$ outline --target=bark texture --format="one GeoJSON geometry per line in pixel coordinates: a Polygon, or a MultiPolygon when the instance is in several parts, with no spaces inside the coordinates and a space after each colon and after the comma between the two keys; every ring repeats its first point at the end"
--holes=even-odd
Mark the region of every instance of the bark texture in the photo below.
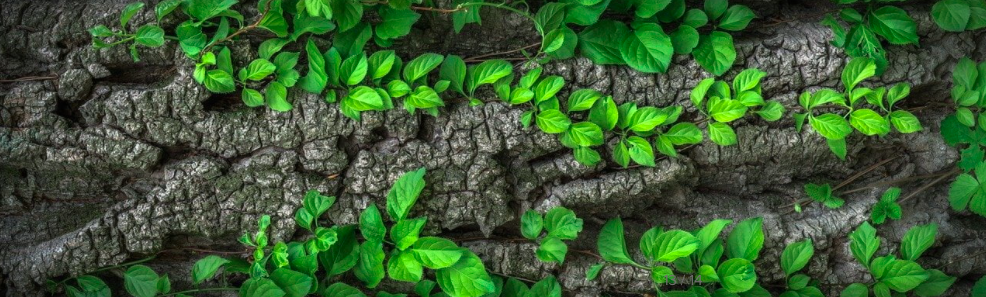
{"type": "MultiPolygon", "coordinates": [[[[767,244],[757,265],[761,283],[782,284],[779,254],[787,243],[812,237],[817,251],[807,271],[831,296],[851,282],[869,281],[869,275],[851,258],[847,234],[868,218],[869,209],[886,187],[874,187],[845,196],[846,206],[833,211],[813,204],[798,215],[786,204],[805,197],[802,187],[806,182],[839,182],[883,159],[893,159],[846,187],[851,188],[952,169],[959,155],[938,134],[939,121],[949,112],[951,68],[959,58],[986,59],[986,32],[945,33],[929,18],[930,0],[901,5],[919,22],[920,46],[888,46],[890,68],[874,85],[909,82],[914,89],[902,106],[914,109],[925,127],[924,132],[881,138],[850,137],[847,161],[837,160],[817,134],[796,132],[789,114],[775,124],[753,119],[736,123],[739,145],[721,148],[707,141],[684,151],[679,159],[661,160],[655,168],[618,169],[613,163],[589,168],[577,164],[570,152],[549,135],[519,126],[520,111],[497,102],[474,108],[462,102],[443,108],[441,117],[413,116],[400,108],[386,113],[365,113],[362,123],[350,120],[320,98],[300,91],[290,93],[295,110],[285,113],[242,107],[237,96],[213,96],[191,78],[193,67],[173,42],[154,50],[142,50],[142,61],[134,64],[124,47],[94,51],[86,29],[99,24],[114,24],[126,0],[70,1],[10,1],[0,2],[0,79],[50,75],[54,79],[0,83],[0,284],[0,295],[39,296],[46,279],[82,274],[102,267],[161,253],[150,265],[170,274],[177,287],[187,287],[190,263],[199,256],[188,248],[237,251],[236,238],[263,214],[273,215],[274,240],[294,237],[293,213],[308,188],[340,197],[325,219],[336,224],[356,223],[358,213],[372,202],[382,207],[387,189],[400,174],[421,166],[429,168],[425,193],[412,212],[429,217],[429,233],[455,238],[479,254],[493,273],[535,279],[556,273],[569,296],[650,292],[649,275],[626,267],[606,268],[598,281],[584,281],[584,271],[598,259],[578,251],[595,251],[596,233],[606,219],[621,216],[626,221],[629,247],[652,225],[690,229],[716,218],[739,219],[763,215],[767,244]],[[564,266],[546,265],[535,260],[533,244],[519,241],[518,216],[528,208],[544,210],[557,205],[567,206],[586,219],[586,229],[573,244],[564,266]]],[[[750,66],[770,73],[763,85],[764,96],[779,99],[789,111],[797,108],[797,93],[821,87],[837,87],[847,56],[829,43],[831,33],[818,22],[836,8],[827,1],[745,0],[760,16],[748,29],[735,35],[739,59],[727,78],[750,66]]],[[[949,210],[947,199],[948,178],[903,203],[904,218],[877,227],[884,242],[881,253],[893,251],[909,226],[934,222],[940,226],[938,242],[920,261],[924,266],[938,268],[960,279],[947,294],[966,297],[973,282],[986,272],[986,218],[949,210]]],[[[617,101],[659,106],[687,104],[688,90],[707,75],[690,57],[678,56],[667,74],[646,75],[625,67],[598,66],[583,58],[551,63],[546,72],[566,77],[569,87],[588,87],[612,94],[617,101]]],[[[486,9],[482,26],[471,26],[456,36],[446,15],[427,16],[395,47],[404,58],[424,52],[452,53],[467,57],[521,47],[538,41],[532,25],[523,18],[486,9]]],[[[249,35],[236,45],[243,64],[263,35],[249,35]]],[[[926,178],[898,184],[906,195],[932,180],[926,178]]],[[[153,20],[153,10],[146,9],[131,22],[141,24],[153,20]]],[[[166,28],[178,19],[165,19],[166,28]]]]}

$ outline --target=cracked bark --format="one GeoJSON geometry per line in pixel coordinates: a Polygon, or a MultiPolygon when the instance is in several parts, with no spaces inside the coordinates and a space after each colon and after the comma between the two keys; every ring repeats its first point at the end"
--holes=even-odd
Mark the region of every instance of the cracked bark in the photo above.
{"type": "MultiPolygon", "coordinates": [[[[890,156],[897,157],[848,187],[949,170],[959,155],[938,136],[938,122],[948,113],[950,70],[959,57],[986,58],[986,39],[983,32],[945,33],[937,29],[928,16],[929,0],[904,6],[919,23],[921,46],[889,46],[890,69],[874,85],[909,82],[914,90],[903,106],[915,109],[926,129],[921,133],[874,138],[850,137],[848,161],[838,161],[817,135],[795,132],[790,117],[772,124],[753,119],[736,123],[740,145],[723,148],[707,142],[685,151],[679,159],[659,161],[656,168],[616,169],[612,164],[586,169],[550,136],[519,127],[520,111],[495,102],[476,108],[460,103],[447,106],[440,117],[412,116],[400,109],[384,113],[366,113],[361,124],[350,120],[316,96],[294,91],[290,97],[296,109],[287,113],[241,108],[233,97],[213,96],[192,80],[191,65],[172,42],[159,49],[141,51],[143,62],[133,63],[124,48],[93,50],[85,28],[114,22],[126,0],[95,1],[8,1],[0,4],[0,78],[57,75],[57,80],[0,83],[0,230],[0,293],[10,296],[39,296],[45,279],[75,275],[168,250],[197,247],[237,251],[236,237],[262,214],[273,215],[274,240],[291,238],[295,232],[291,217],[305,190],[314,189],[340,196],[326,219],[337,224],[354,223],[359,212],[372,202],[382,207],[387,189],[401,173],[421,166],[428,167],[428,186],[413,213],[429,216],[429,233],[469,239],[461,243],[479,253],[493,273],[536,279],[554,273],[571,296],[596,296],[602,293],[650,291],[647,274],[628,268],[606,268],[598,282],[584,282],[584,271],[598,259],[573,251],[563,267],[535,262],[532,244],[517,241],[518,215],[525,209],[565,205],[587,219],[586,229],[571,249],[594,251],[596,234],[604,220],[621,215],[626,220],[629,246],[635,247],[641,232],[654,225],[690,229],[716,218],[765,217],[766,246],[757,266],[761,280],[778,285],[783,279],[777,260],[785,243],[812,237],[817,250],[807,272],[823,283],[826,293],[838,292],[845,284],[869,278],[848,252],[847,234],[863,221],[884,188],[869,189],[846,196],[846,206],[834,211],[813,206],[796,215],[783,205],[803,197],[804,182],[839,181],[890,156]]],[[[738,63],[725,77],[730,78],[747,66],[769,72],[762,91],[794,110],[800,91],[836,86],[847,56],[827,43],[830,34],[818,21],[834,6],[807,1],[746,0],[761,17],[736,36],[738,63]]],[[[949,210],[945,182],[904,203],[904,219],[877,227],[890,252],[910,225],[934,222],[940,226],[939,242],[920,262],[960,278],[948,295],[967,295],[972,282],[986,272],[985,218],[949,210]]],[[[707,75],[691,58],[678,56],[667,74],[647,75],[622,67],[597,66],[582,58],[549,64],[546,72],[564,76],[572,87],[589,87],[612,94],[618,101],[661,106],[686,103],[689,88],[707,75]]],[[[451,23],[442,16],[429,16],[395,47],[406,57],[428,51],[472,56],[536,43],[536,34],[525,19],[485,9],[483,25],[451,38],[451,23]]],[[[169,273],[178,286],[188,286],[187,269],[195,256],[165,252],[149,265],[169,273]]],[[[263,36],[251,36],[234,46],[244,57],[263,36]]],[[[131,21],[140,25],[154,16],[147,9],[131,21]]],[[[905,195],[929,180],[902,184],[905,195]]]]}

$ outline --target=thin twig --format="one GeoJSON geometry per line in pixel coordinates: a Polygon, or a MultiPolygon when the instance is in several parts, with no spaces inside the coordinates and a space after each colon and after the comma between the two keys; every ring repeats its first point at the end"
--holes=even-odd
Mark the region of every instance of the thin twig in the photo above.
{"type": "MultiPolygon", "coordinates": [[[[858,179],[864,175],[897,158],[897,155],[883,160],[877,163],[872,165],[861,171],[855,173],[851,176],[836,186],[832,189],[833,193],[834,191],[847,185],[858,179]]],[[[815,201],[811,199],[800,199],[795,202],[784,205],[783,208],[790,208],[797,204],[802,204],[806,205],[810,204],[815,201]]],[[[845,192],[841,192],[840,195],[848,194],[845,192]]]]}
{"type": "Polygon", "coordinates": [[[519,48],[511,50],[492,53],[471,57],[464,59],[465,62],[475,61],[481,59],[493,56],[505,55],[510,54],[538,46],[542,43],[539,42],[519,48]]]}
{"type": "Polygon", "coordinates": [[[245,27],[241,28],[229,35],[206,46],[201,52],[205,53],[209,51],[214,45],[226,42],[237,36],[257,28],[264,19],[271,9],[271,4],[272,3],[268,2],[263,13],[261,13],[257,21],[245,27]]]}
{"type": "Polygon", "coordinates": [[[957,168],[943,174],[937,178],[927,183],[921,187],[910,193],[906,196],[900,199],[898,203],[902,203],[914,197],[921,192],[940,182],[946,178],[951,176],[960,172],[961,170],[957,168]]]}
{"type": "Polygon", "coordinates": [[[857,188],[850,190],[846,191],[839,193],[843,195],[868,190],[866,189],[881,187],[898,184],[911,181],[920,180],[928,178],[933,178],[945,175],[951,174],[951,172],[945,172],[943,173],[939,173],[927,174],[909,177],[888,181],[873,183],[857,188]]]}

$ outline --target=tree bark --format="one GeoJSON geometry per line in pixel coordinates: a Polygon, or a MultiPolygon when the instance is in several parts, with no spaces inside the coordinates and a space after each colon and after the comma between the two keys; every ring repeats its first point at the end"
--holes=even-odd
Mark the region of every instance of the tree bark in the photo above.
{"type": "MultiPolygon", "coordinates": [[[[848,234],[868,218],[870,208],[889,184],[902,187],[904,195],[924,189],[903,204],[904,219],[877,226],[884,241],[881,253],[894,251],[909,226],[936,222],[940,227],[937,243],[919,262],[960,278],[946,295],[967,296],[973,282],[986,272],[986,218],[948,208],[947,193],[951,176],[936,182],[934,174],[952,170],[959,154],[939,136],[939,121],[952,111],[949,93],[952,67],[959,58],[986,59],[986,36],[983,32],[947,33],[930,20],[931,1],[901,4],[919,24],[920,46],[888,46],[889,70],[870,82],[874,87],[909,82],[913,93],[900,106],[914,111],[926,129],[916,134],[849,138],[848,160],[837,160],[817,133],[795,131],[789,112],[798,109],[797,94],[820,87],[836,87],[848,56],[828,43],[831,32],[819,23],[826,12],[838,12],[828,1],[745,0],[759,15],[746,31],[735,34],[738,60],[725,79],[750,66],[766,71],[762,93],[783,103],[789,113],[778,123],[747,119],[736,123],[739,145],[724,148],[707,142],[685,149],[677,159],[661,159],[655,167],[622,169],[610,162],[594,167],[581,166],[553,136],[520,127],[518,111],[485,94],[486,106],[472,107],[462,100],[443,108],[439,117],[412,115],[399,108],[385,113],[366,112],[361,123],[350,120],[321,98],[301,91],[291,91],[292,112],[243,107],[238,96],[212,95],[192,79],[193,66],[173,41],[158,49],[142,49],[142,62],[133,62],[125,47],[95,50],[85,29],[99,24],[114,25],[126,0],[78,1],[11,1],[0,4],[0,142],[0,292],[8,296],[42,296],[45,280],[83,274],[99,268],[158,254],[148,265],[169,273],[177,287],[188,287],[190,262],[204,254],[200,250],[243,252],[235,240],[264,213],[273,216],[273,241],[291,239],[296,232],[292,214],[309,188],[340,197],[324,219],[333,224],[355,224],[359,212],[372,203],[383,206],[387,190],[400,174],[422,166],[428,168],[427,187],[412,213],[429,217],[428,233],[452,238],[479,254],[492,273],[534,279],[556,273],[568,296],[643,294],[652,290],[648,274],[628,267],[606,267],[598,281],[585,281],[584,271],[599,260],[594,256],[597,231],[608,218],[624,217],[632,252],[641,233],[654,225],[691,230],[717,218],[738,220],[762,215],[767,242],[756,268],[760,281],[773,290],[784,282],[778,259],[785,244],[811,237],[817,250],[806,272],[831,296],[850,283],[869,281],[869,275],[849,254],[848,234]],[[518,216],[529,207],[543,211],[561,204],[586,220],[585,231],[572,244],[565,266],[545,265],[534,258],[535,245],[519,239],[518,216]],[[808,205],[803,213],[794,213],[788,203],[806,197],[802,189],[806,182],[840,182],[886,159],[890,159],[842,189],[864,188],[846,196],[846,205],[839,210],[808,205]],[[29,76],[36,80],[6,82],[29,76]]],[[[652,106],[685,105],[686,120],[698,114],[687,100],[689,90],[708,75],[690,57],[676,56],[667,74],[642,74],[626,67],[600,66],[579,58],[549,63],[545,72],[567,78],[567,88],[588,87],[613,95],[617,101],[652,106]]],[[[447,15],[428,15],[394,47],[404,59],[425,52],[471,56],[519,48],[539,41],[526,18],[484,8],[482,26],[469,25],[456,36],[447,15]]],[[[265,35],[260,32],[234,44],[242,66],[265,35]]],[[[145,9],[130,22],[138,24],[153,22],[153,9],[145,9]]],[[[168,17],[164,28],[173,27],[179,19],[168,17]]],[[[253,3],[237,5],[250,14],[253,3]]],[[[329,39],[317,38],[324,49],[329,39]]]]}

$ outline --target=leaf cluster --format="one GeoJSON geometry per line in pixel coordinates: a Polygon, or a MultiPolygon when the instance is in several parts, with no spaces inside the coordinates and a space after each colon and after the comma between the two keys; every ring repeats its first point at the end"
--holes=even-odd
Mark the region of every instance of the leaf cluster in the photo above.
{"type": "Polygon", "coordinates": [[[956,65],[953,71],[951,96],[957,107],[956,113],[945,118],[941,123],[941,134],[947,144],[956,147],[962,147],[958,166],[963,172],[952,183],[949,190],[949,200],[952,208],[957,211],[969,209],[973,212],[982,216],[986,216],[986,186],[981,175],[986,173],[986,164],[984,164],[984,146],[986,146],[986,117],[981,113],[986,106],[986,62],[978,64],[967,58],[962,58],[956,65]]]}
{"type": "Polygon", "coordinates": [[[882,5],[886,3],[897,2],[901,0],[834,0],[839,4],[867,4],[867,9],[862,12],[852,7],[845,7],[838,14],[838,18],[842,20],[848,27],[839,22],[833,14],[828,14],[821,24],[829,27],[833,34],[832,44],[837,47],[843,48],[850,57],[857,58],[869,58],[873,60],[876,66],[876,74],[881,75],[886,69],[888,62],[882,42],[886,41],[895,45],[918,44],[917,24],[906,11],[898,7],[890,5],[882,5]]]}
{"type": "Polygon", "coordinates": [[[544,262],[556,262],[563,265],[568,249],[568,245],[563,241],[576,239],[583,228],[583,220],[577,217],[574,212],[566,208],[558,206],[551,209],[543,216],[539,213],[529,209],[521,218],[521,232],[524,237],[538,242],[539,246],[536,251],[536,255],[538,259],[544,262]]]}
{"type": "Polygon", "coordinates": [[[645,261],[639,262],[631,256],[627,249],[622,220],[617,218],[607,222],[600,232],[597,243],[599,253],[605,262],[594,265],[587,271],[587,280],[594,280],[606,265],[628,265],[649,271],[659,295],[670,294],[682,294],[702,296],[719,296],[726,296],[747,292],[747,294],[766,293],[764,288],[756,284],[757,276],[753,262],[759,257],[764,241],[762,218],[751,218],[739,222],[724,240],[720,236],[721,232],[733,222],[729,220],[715,220],[700,229],[692,231],[676,230],[665,230],[658,226],[646,231],[642,236],[639,243],[639,253],[645,261]],[[661,286],[668,284],[673,284],[678,274],[688,274],[700,277],[702,282],[691,287],[685,291],[662,291],[661,286]]]}
{"type": "Polygon", "coordinates": [[[691,102],[700,112],[708,117],[707,131],[710,139],[715,143],[722,146],[733,145],[737,143],[736,132],[727,124],[742,118],[751,112],[768,121],[775,121],[781,118],[786,110],[778,101],[764,99],[761,92],[761,80],[767,73],[755,68],[743,70],[734,78],[731,85],[725,81],[712,78],[707,78],[701,81],[691,90],[690,95],[691,102]]]}
{"type": "Polygon", "coordinates": [[[902,239],[900,247],[900,257],[891,254],[880,257],[874,257],[880,246],[881,238],[876,235],[876,231],[868,222],[864,222],[849,236],[851,254],[870,272],[875,282],[871,284],[854,283],[845,288],[841,293],[840,297],[856,297],[871,296],[869,292],[873,291],[872,296],[889,296],[896,294],[911,292],[920,297],[940,296],[955,282],[956,278],[949,276],[938,270],[923,268],[916,260],[929,248],[933,245],[938,229],[936,224],[931,224],[916,226],[909,229],[902,239]]]}
{"type": "Polygon", "coordinates": [[[940,0],[932,7],[931,14],[933,20],[937,23],[939,27],[946,31],[957,32],[977,30],[986,27],[986,2],[975,0],[940,0]]]}
{"type": "Polygon", "coordinates": [[[735,63],[736,53],[732,36],[727,32],[743,30],[755,16],[752,10],[743,5],[729,5],[726,0],[705,0],[703,8],[686,8],[686,0],[666,0],[644,1],[622,0],[564,0],[559,2],[544,4],[533,17],[543,40],[540,52],[546,53],[549,59],[567,59],[578,53],[599,65],[626,65],[639,71],[649,73],[665,73],[674,54],[691,54],[698,64],[714,75],[722,75],[735,63]],[[604,15],[628,15],[632,18],[629,24],[613,19],[600,19],[604,15]]]}
{"type": "Polygon", "coordinates": [[[901,133],[912,133],[922,130],[921,124],[913,114],[905,110],[894,110],[894,105],[910,94],[910,86],[905,83],[899,83],[890,88],[881,87],[873,89],[860,86],[860,83],[876,74],[877,64],[872,58],[854,58],[847,64],[842,73],[841,80],[845,90],[841,92],[831,89],[821,89],[814,92],[804,91],[799,98],[799,104],[806,112],[794,114],[796,129],[800,132],[805,122],[816,132],[827,140],[830,150],[841,159],[845,159],[847,152],[845,138],[855,130],[867,136],[883,136],[891,133],[891,126],[901,133]],[[833,109],[846,111],[844,115],[834,112],[824,112],[833,109]],[[871,108],[858,108],[864,101],[871,108]]]}

